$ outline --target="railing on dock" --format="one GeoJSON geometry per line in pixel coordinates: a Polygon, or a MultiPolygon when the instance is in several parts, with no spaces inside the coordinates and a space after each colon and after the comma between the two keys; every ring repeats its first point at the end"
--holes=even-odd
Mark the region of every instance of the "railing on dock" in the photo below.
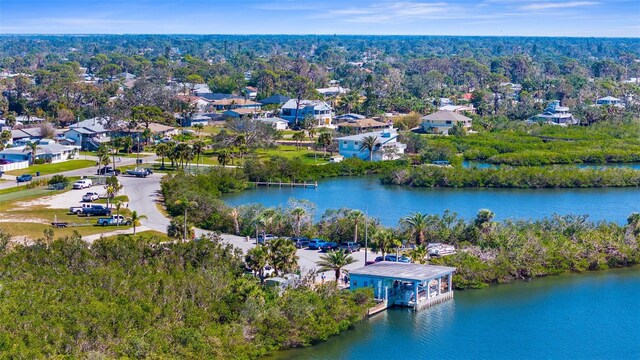
{"type": "Polygon", "coordinates": [[[416,310],[420,310],[424,309],[429,308],[435,305],[451,299],[453,298],[453,291],[449,291],[445,293],[442,293],[434,297],[429,298],[428,296],[426,300],[418,301],[418,302],[415,307],[416,310]]]}
{"type": "Polygon", "coordinates": [[[305,182],[301,183],[289,182],[255,182],[256,187],[257,186],[263,186],[294,187],[301,187],[306,188],[308,187],[315,188],[319,187],[317,181],[314,182],[305,182]]]}

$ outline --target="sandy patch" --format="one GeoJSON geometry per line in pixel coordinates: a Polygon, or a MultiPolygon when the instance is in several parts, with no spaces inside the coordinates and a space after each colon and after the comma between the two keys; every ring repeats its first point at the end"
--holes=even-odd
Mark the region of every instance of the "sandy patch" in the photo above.
{"type": "Polygon", "coordinates": [[[43,206],[48,208],[61,209],[67,209],[73,206],[77,206],[81,204],[83,195],[88,192],[96,192],[102,195],[106,194],[105,190],[103,186],[95,186],[88,189],[80,190],[70,190],[66,192],[50,196],[47,196],[29,201],[23,202],[17,202],[14,206],[21,208],[26,208],[34,206],[43,206]]]}

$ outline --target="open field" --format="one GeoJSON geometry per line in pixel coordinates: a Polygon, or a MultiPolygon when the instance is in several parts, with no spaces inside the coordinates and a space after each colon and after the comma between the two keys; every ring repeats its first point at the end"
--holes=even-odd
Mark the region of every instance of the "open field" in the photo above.
{"type": "Polygon", "coordinates": [[[146,242],[151,242],[149,241],[153,239],[157,241],[157,242],[172,241],[166,234],[158,231],[152,230],[148,230],[144,231],[138,231],[135,235],[131,234],[126,234],[114,235],[105,237],[105,239],[114,239],[120,237],[124,237],[128,239],[140,241],[143,240],[146,242]]]}
{"type": "Polygon", "coordinates": [[[80,169],[88,167],[95,166],[96,161],[90,160],[71,160],[63,162],[49,164],[33,165],[28,168],[19,170],[14,170],[5,172],[10,175],[33,174],[36,172],[40,172],[40,175],[45,175],[58,173],[68,171],[80,169]]]}

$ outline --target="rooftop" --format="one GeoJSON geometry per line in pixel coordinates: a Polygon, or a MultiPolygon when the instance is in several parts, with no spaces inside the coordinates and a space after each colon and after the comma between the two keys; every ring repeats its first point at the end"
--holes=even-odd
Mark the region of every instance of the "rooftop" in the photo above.
{"type": "Polygon", "coordinates": [[[382,261],[360,268],[349,271],[351,275],[364,275],[389,278],[401,280],[416,281],[423,281],[445,275],[454,272],[457,268],[452,267],[404,263],[382,261]]]}
{"type": "Polygon", "coordinates": [[[450,111],[441,110],[426,116],[422,117],[422,120],[439,121],[471,121],[472,119],[460,114],[450,111]]]}
{"type": "Polygon", "coordinates": [[[366,137],[371,136],[378,137],[379,143],[383,143],[386,138],[386,140],[391,139],[397,137],[397,133],[396,129],[385,129],[380,131],[368,132],[355,135],[348,136],[336,138],[336,140],[345,141],[362,141],[366,137]],[[390,136],[385,136],[386,134],[390,134],[390,136]]]}

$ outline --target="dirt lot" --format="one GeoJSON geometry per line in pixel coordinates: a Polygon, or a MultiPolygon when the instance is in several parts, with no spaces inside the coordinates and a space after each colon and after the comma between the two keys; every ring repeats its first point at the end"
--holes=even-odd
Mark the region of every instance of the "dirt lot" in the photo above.
{"type": "Polygon", "coordinates": [[[28,208],[34,206],[44,206],[48,208],[61,209],[67,209],[72,206],[76,206],[82,202],[82,196],[88,192],[96,192],[101,195],[105,195],[106,193],[104,186],[94,186],[89,188],[80,190],[70,190],[66,192],[51,196],[47,196],[40,198],[22,202],[16,202],[14,206],[21,208],[28,208]]]}

